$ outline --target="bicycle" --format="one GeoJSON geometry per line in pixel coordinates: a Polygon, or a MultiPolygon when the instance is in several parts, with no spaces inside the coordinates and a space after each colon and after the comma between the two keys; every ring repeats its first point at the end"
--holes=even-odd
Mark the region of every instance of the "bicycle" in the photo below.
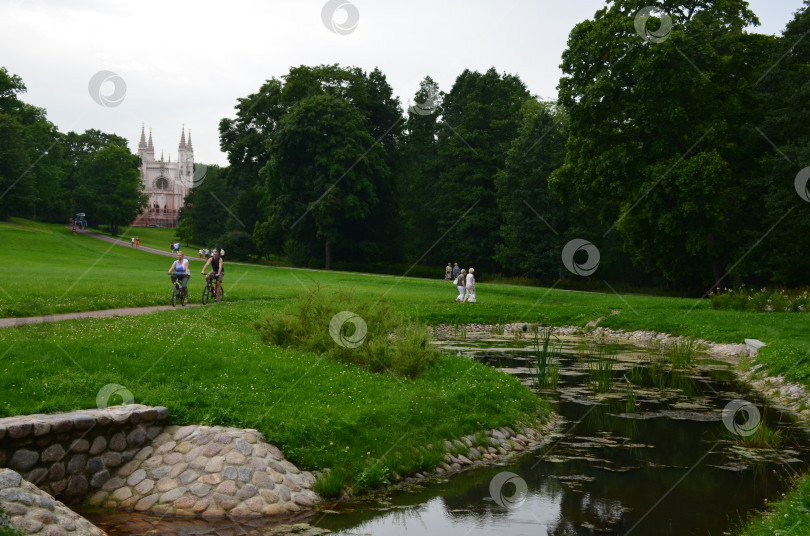
{"type": "Polygon", "coordinates": [[[186,306],[186,300],[184,299],[184,295],[182,285],[182,279],[186,274],[177,273],[175,274],[170,274],[171,277],[176,277],[176,278],[173,284],[172,295],[172,306],[175,307],[179,298],[182,307],[186,306]]]}
{"type": "Polygon", "coordinates": [[[203,290],[202,299],[202,304],[204,305],[208,303],[209,299],[214,298],[215,303],[222,301],[222,284],[216,285],[217,279],[213,273],[211,273],[206,277],[207,281],[206,285],[203,290]]]}

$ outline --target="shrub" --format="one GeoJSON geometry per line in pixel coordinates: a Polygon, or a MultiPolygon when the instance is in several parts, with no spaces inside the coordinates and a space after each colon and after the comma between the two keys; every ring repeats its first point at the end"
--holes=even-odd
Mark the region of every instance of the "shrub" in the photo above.
{"type": "Polygon", "coordinates": [[[412,378],[420,376],[434,364],[441,354],[430,344],[427,328],[406,321],[402,315],[394,313],[386,302],[369,303],[355,300],[343,290],[329,296],[316,287],[315,291],[299,295],[289,308],[258,321],[255,326],[264,342],[271,345],[291,347],[307,352],[317,353],[343,362],[356,364],[375,372],[385,371],[412,378]]]}
{"type": "Polygon", "coordinates": [[[24,536],[25,533],[18,529],[12,526],[7,514],[0,504],[0,536],[24,536]]]}
{"type": "Polygon", "coordinates": [[[810,302],[810,290],[804,289],[787,290],[783,289],[771,290],[763,288],[758,291],[752,291],[743,286],[734,290],[726,289],[721,292],[712,292],[709,296],[712,308],[718,310],[729,309],[741,311],[750,310],[757,312],[782,312],[791,311],[796,312],[805,310],[810,302]]]}
{"type": "Polygon", "coordinates": [[[296,267],[305,267],[307,266],[310,255],[308,246],[304,243],[293,239],[288,239],[285,243],[284,250],[291,264],[296,267]]]}
{"type": "Polygon", "coordinates": [[[217,239],[217,247],[225,251],[225,258],[229,260],[247,260],[250,255],[256,255],[256,248],[251,235],[244,231],[229,231],[217,239]]]}

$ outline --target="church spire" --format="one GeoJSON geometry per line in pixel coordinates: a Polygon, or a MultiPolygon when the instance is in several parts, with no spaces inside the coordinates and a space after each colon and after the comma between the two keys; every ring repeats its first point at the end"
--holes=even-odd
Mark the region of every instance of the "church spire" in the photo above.
{"type": "Polygon", "coordinates": [[[146,148],[145,130],[144,129],[145,127],[143,122],[142,124],[142,130],[139,145],[139,149],[142,148],[146,148]]]}
{"type": "Polygon", "coordinates": [[[154,149],[152,137],[152,130],[150,127],[150,131],[148,141],[148,148],[150,151],[154,151],[154,149]]]}
{"type": "Polygon", "coordinates": [[[189,129],[189,131],[187,147],[189,150],[193,150],[192,144],[191,133],[191,129],[189,129]]]}
{"type": "Polygon", "coordinates": [[[179,146],[181,149],[185,148],[186,144],[185,134],[184,123],[183,125],[181,134],[181,138],[179,146]]]}

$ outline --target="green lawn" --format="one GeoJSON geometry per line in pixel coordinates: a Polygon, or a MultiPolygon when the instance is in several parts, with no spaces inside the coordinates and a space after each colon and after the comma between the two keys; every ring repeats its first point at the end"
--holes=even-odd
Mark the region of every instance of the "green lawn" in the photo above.
{"type": "MultiPolygon", "coordinates": [[[[119,235],[115,237],[122,240],[129,241],[133,237],[139,237],[141,246],[152,248],[169,252],[169,244],[177,242],[176,229],[140,227],[121,227],[119,230],[119,235]]],[[[181,249],[190,256],[197,256],[199,249],[205,248],[197,244],[189,244],[181,241],[181,249]]],[[[107,235],[112,236],[106,229],[89,229],[92,231],[107,235]]]]}
{"type": "MultiPolygon", "coordinates": [[[[405,387],[391,377],[371,376],[294,352],[263,347],[250,324],[264,313],[287,304],[293,296],[317,286],[326,291],[348,288],[357,299],[373,302],[384,298],[397,310],[423,323],[541,321],[562,325],[582,325],[604,315],[600,325],[628,330],[643,329],[698,337],[719,342],[738,342],[755,337],[768,343],[758,358],[769,370],[810,386],[810,316],[806,313],[761,313],[711,310],[708,300],[625,294],[582,292],[486,283],[486,273],[478,285],[479,304],[455,305],[456,288],[442,280],[306,270],[226,263],[226,306],[173,311],[144,317],[74,322],[0,330],[3,378],[4,414],[50,411],[93,406],[94,394],[105,383],[121,383],[134,391],[139,402],[168,405],[177,422],[207,422],[258,427],[308,467],[345,464],[353,478],[363,474],[362,459],[340,451],[379,453],[372,444],[391,442],[404,421],[416,427],[404,440],[411,446],[451,431],[466,433],[500,420],[514,419],[528,407],[493,401],[485,382],[474,389],[465,382],[480,378],[478,371],[465,376],[458,361],[448,360],[431,375],[405,387]],[[358,413],[345,413],[348,385],[357,389],[358,413]],[[361,423],[374,423],[372,436],[360,431],[361,423]],[[457,389],[440,390],[461,375],[457,389]]],[[[0,281],[0,318],[169,303],[169,259],[72,233],[63,226],[15,220],[0,224],[0,241],[7,264],[14,267],[0,281]]],[[[198,302],[203,284],[196,262],[192,263],[191,302],[198,302]]],[[[806,485],[790,497],[791,505],[809,497],[806,485]]],[[[166,229],[154,229],[148,240],[165,240],[166,229]]],[[[520,389],[508,396],[521,401],[520,389]]]]}

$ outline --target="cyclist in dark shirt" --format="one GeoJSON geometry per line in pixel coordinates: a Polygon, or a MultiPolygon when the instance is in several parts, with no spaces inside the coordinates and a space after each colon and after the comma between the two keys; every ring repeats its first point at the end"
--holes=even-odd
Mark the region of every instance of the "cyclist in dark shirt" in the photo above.
{"type": "Polygon", "coordinates": [[[206,262],[202,269],[201,274],[206,276],[206,281],[210,280],[212,277],[216,279],[216,290],[217,301],[220,294],[220,286],[224,277],[224,260],[221,258],[219,250],[214,249],[211,257],[206,262]],[[206,275],[206,270],[210,264],[213,271],[206,275]]]}

